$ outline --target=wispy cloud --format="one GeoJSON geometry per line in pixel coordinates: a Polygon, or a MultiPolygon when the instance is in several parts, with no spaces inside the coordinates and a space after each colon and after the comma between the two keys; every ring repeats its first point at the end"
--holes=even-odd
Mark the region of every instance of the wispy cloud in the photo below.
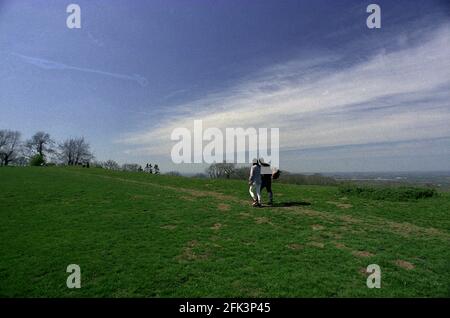
{"type": "Polygon", "coordinates": [[[138,152],[165,155],[170,154],[170,133],[176,127],[192,127],[193,120],[202,119],[205,127],[280,127],[280,150],[305,149],[345,145],[403,141],[446,137],[450,136],[450,25],[446,23],[414,47],[405,45],[393,51],[381,51],[369,58],[356,63],[347,63],[349,56],[320,56],[309,59],[294,60],[284,64],[275,65],[239,82],[234,86],[224,91],[206,96],[202,99],[176,106],[179,115],[170,115],[156,127],[151,127],[146,131],[129,133],[118,141],[133,147],[138,152]]]}
{"type": "Polygon", "coordinates": [[[61,71],[64,70],[71,70],[90,73],[93,73],[124,80],[129,80],[137,82],[140,85],[144,87],[149,83],[146,78],[137,74],[131,75],[122,74],[107,72],[90,68],[85,68],[69,65],[54,61],[35,57],[32,57],[16,53],[11,53],[20,58],[25,62],[38,67],[42,69],[51,70],[57,70],[61,71]]]}

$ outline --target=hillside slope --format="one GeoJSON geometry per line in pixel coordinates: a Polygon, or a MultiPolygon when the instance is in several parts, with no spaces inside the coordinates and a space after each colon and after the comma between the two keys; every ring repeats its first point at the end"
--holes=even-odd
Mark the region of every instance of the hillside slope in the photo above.
{"type": "Polygon", "coordinates": [[[0,297],[224,297],[233,296],[256,297],[345,297],[427,296],[448,297],[450,290],[450,195],[442,192],[439,197],[409,202],[388,202],[340,196],[335,187],[307,186],[274,184],[276,206],[257,209],[251,207],[245,182],[233,180],[208,180],[108,171],[99,168],[0,168],[0,297]],[[379,264],[382,271],[382,289],[367,289],[365,269],[369,264],[379,264]],[[70,264],[80,264],[82,276],[82,289],[66,288],[66,267],[70,264]]]}

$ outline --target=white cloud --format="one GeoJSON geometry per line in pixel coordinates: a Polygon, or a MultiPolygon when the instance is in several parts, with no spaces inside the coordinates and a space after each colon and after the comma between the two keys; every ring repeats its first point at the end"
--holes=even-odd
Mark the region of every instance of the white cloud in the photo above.
{"type": "Polygon", "coordinates": [[[209,95],[202,99],[176,106],[180,115],[168,117],[156,127],[151,127],[147,130],[128,134],[119,140],[137,152],[170,156],[170,150],[173,144],[170,140],[170,134],[175,127],[192,128],[194,119],[202,119],[205,127],[217,127],[221,129],[228,127],[280,127],[280,150],[396,141],[450,136],[450,37],[450,25],[446,24],[419,45],[391,52],[382,52],[368,60],[343,68],[338,63],[349,57],[319,57],[308,60],[292,61],[266,69],[250,78],[243,79],[233,87],[222,92],[209,95]],[[370,109],[375,104],[379,106],[393,105],[389,108],[370,109]]]}

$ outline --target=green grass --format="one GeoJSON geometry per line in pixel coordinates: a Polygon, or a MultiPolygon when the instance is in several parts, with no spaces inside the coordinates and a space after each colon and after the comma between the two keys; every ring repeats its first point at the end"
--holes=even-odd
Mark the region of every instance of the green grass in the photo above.
{"type": "Polygon", "coordinates": [[[449,297],[450,290],[450,194],[445,192],[431,198],[409,201],[385,201],[341,194],[337,187],[274,184],[276,207],[250,208],[246,182],[234,180],[206,180],[78,168],[30,167],[29,168],[0,168],[0,296],[5,297],[400,297],[449,297]],[[367,289],[364,268],[374,263],[380,265],[382,272],[382,289],[367,289]],[[67,289],[66,284],[66,266],[73,263],[80,265],[82,289],[67,289]]]}
{"type": "Polygon", "coordinates": [[[357,196],[368,199],[382,200],[393,201],[406,201],[430,198],[438,195],[437,189],[432,188],[423,187],[403,186],[361,186],[350,184],[344,184],[339,187],[339,192],[344,195],[352,195],[357,196]]]}

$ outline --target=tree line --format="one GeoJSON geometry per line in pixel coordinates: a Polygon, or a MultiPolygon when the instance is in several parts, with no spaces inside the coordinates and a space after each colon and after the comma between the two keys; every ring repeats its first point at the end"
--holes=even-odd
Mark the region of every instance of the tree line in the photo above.
{"type": "Polygon", "coordinates": [[[24,140],[21,139],[21,132],[4,129],[0,131],[0,166],[6,166],[11,165],[22,166],[31,165],[36,166],[60,164],[71,166],[79,166],[88,167],[92,166],[106,169],[127,171],[146,172],[152,174],[160,174],[160,170],[158,164],[147,163],[144,169],[141,165],[133,163],[126,163],[120,166],[115,160],[109,160],[102,162],[94,161],[95,157],[90,148],[90,144],[86,141],[84,137],[75,137],[66,139],[60,142],[56,142],[48,133],[41,131],[34,134],[30,139],[24,140]]]}
{"type": "Polygon", "coordinates": [[[160,170],[158,164],[156,164],[152,165],[151,163],[147,163],[145,167],[144,168],[140,165],[135,163],[127,163],[120,165],[115,161],[113,160],[108,160],[104,162],[97,162],[96,161],[95,166],[110,170],[121,171],[139,172],[143,172],[151,174],[156,174],[156,175],[160,174],[160,170]]]}
{"type": "MultiPolygon", "coordinates": [[[[11,164],[20,166],[31,165],[38,166],[48,164],[62,164],[71,166],[82,165],[87,167],[91,166],[112,170],[138,172],[143,172],[151,174],[160,174],[160,170],[158,164],[147,163],[144,167],[136,163],[125,163],[121,165],[113,160],[108,160],[103,162],[93,161],[95,157],[90,149],[89,143],[82,137],[69,138],[59,143],[52,139],[48,133],[41,131],[34,134],[31,138],[24,141],[21,138],[21,133],[17,131],[7,130],[0,130],[0,166],[7,166],[11,164]]],[[[196,174],[194,177],[201,178],[211,178],[215,179],[219,178],[232,179],[247,179],[249,174],[249,167],[238,167],[234,164],[224,162],[212,164],[206,168],[205,173],[196,174]]],[[[292,173],[284,171],[280,182],[284,183],[305,184],[334,185],[338,183],[334,178],[323,176],[319,174],[307,175],[292,173]]],[[[177,176],[182,175],[178,172],[172,171],[165,174],[177,176]]]]}
{"type": "MultiPolygon", "coordinates": [[[[228,179],[233,179],[248,180],[250,167],[237,167],[235,164],[223,162],[224,163],[216,163],[212,164],[205,169],[205,173],[199,173],[193,176],[196,178],[204,178],[221,179],[219,178],[228,179]]],[[[317,173],[311,175],[307,175],[298,173],[291,173],[287,171],[283,171],[282,177],[276,182],[303,185],[336,185],[340,183],[337,180],[331,177],[324,176],[317,173]]]]}
{"type": "Polygon", "coordinates": [[[69,138],[59,143],[52,139],[48,133],[41,131],[37,132],[29,139],[22,141],[20,131],[6,130],[0,130],[0,165],[5,166],[13,164],[21,166],[30,164],[35,165],[42,165],[49,162],[66,164],[67,165],[77,165],[86,164],[94,158],[93,153],[91,152],[89,143],[82,137],[69,138]]]}

